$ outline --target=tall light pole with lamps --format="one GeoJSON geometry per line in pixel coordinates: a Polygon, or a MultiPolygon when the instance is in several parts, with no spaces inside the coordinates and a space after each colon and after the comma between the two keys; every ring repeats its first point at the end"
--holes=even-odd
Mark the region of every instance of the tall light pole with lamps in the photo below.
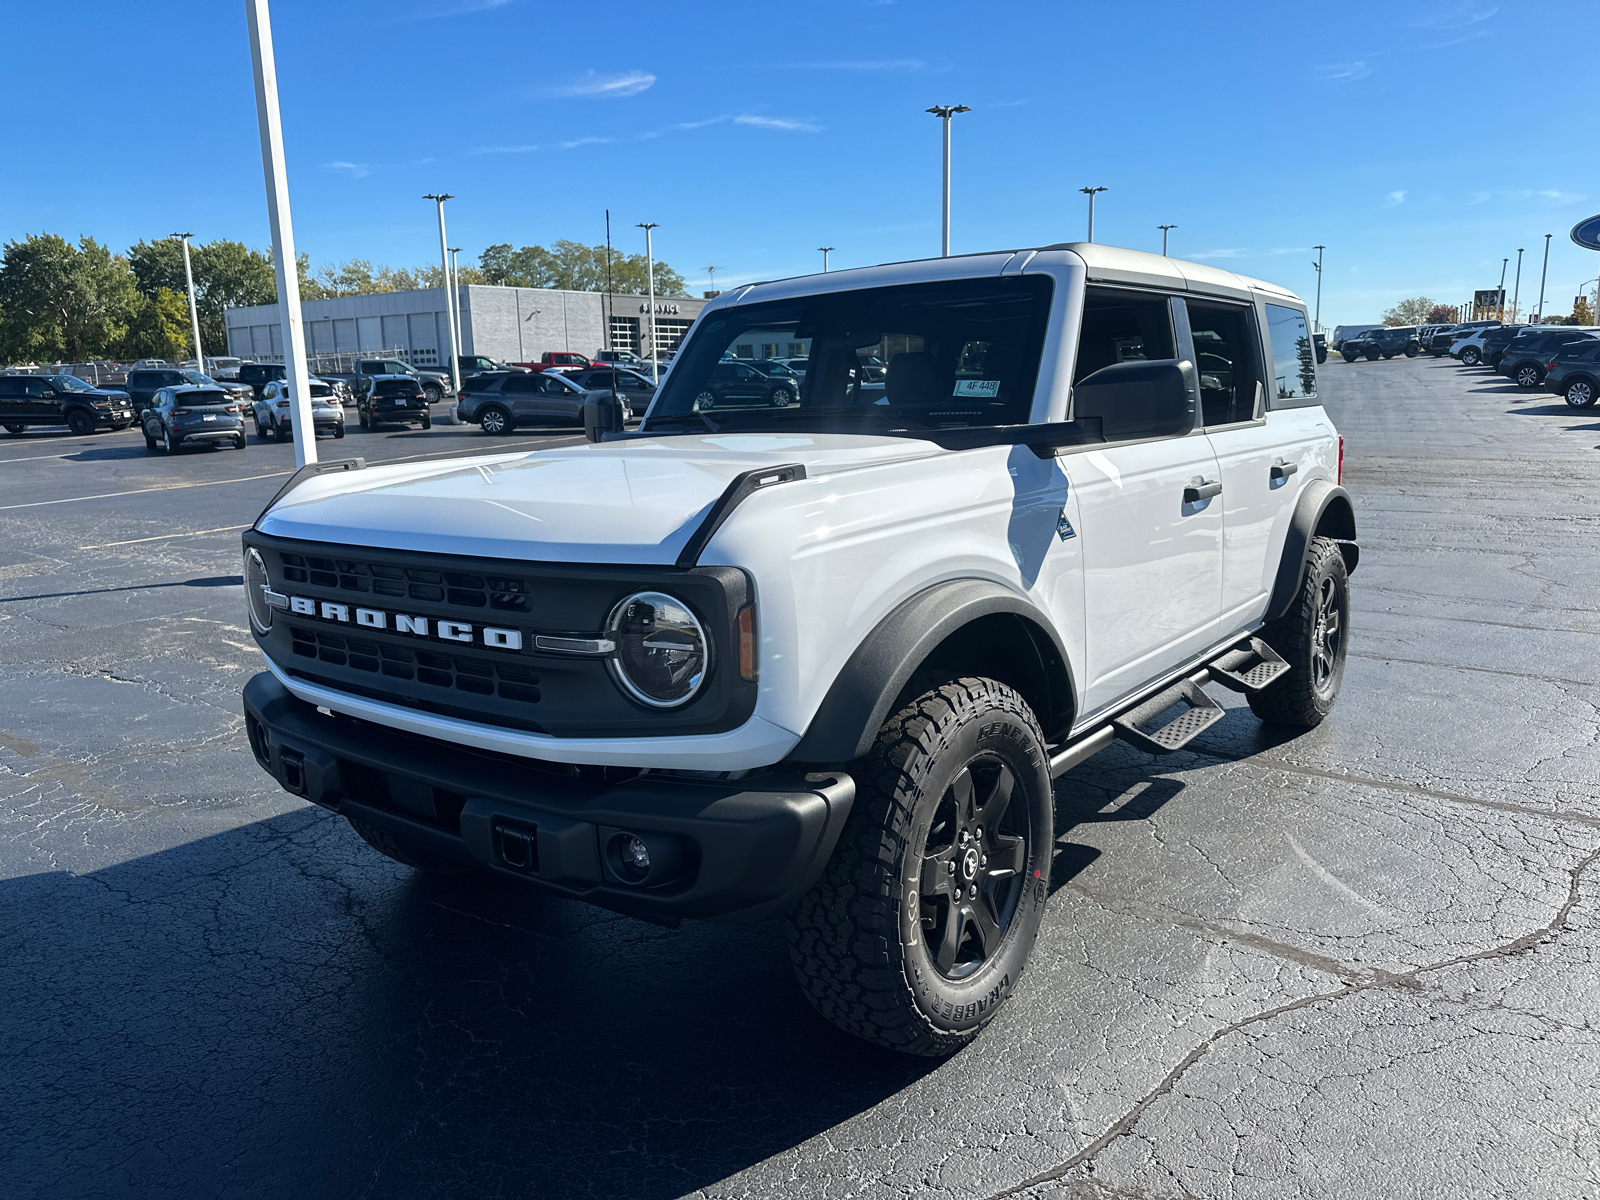
{"type": "Polygon", "coordinates": [[[1316,296],[1313,327],[1314,331],[1320,332],[1320,295],[1323,271],[1323,255],[1326,247],[1320,244],[1313,247],[1318,250],[1319,255],[1314,265],[1317,273],[1316,296]]]}
{"type": "Polygon", "coordinates": [[[1108,190],[1108,187],[1084,187],[1079,190],[1088,196],[1088,220],[1087,243],[1094,244],[1094,206],[1096,194],[1108,190]]]}
{"type": "Polygon", "coordinates": [[[829,273],[829,256],[834,247],[829,246],[818,248],[823,256],[823,273],[829,273]]]}
{"type": "Polygon", "coordinates": [[[317,462],[308,370],[300,302],[298,268],[291,221],[268,0],[245,0],[249,32],[270,227],[281,324],[285,366],[294,407],[292,425],[303,433],[294,439],[297,467],[317,462]]]}
{"type": "Polygon", "coordinates": [[[452,415],[461,384],[459,369],[459,339],[454,306],[450,301],[450,266],[443,204],[454,197],[448,193],[426,194],[423,198],[436,202],[443,279],[447,304],[447,322],[449,338],[449,364],[452,386],[450,409],[452,415]]]}
{"type": "Polygon", "coordinates": [[[1163,256],[1168,256],[1168,235],[1170,230],[1177,227],[1176,224],[1162,224],[1157,226],[1163,232],[1163,247],[1162,252],[1163,256]]]}
{"type": "Polygon", "coordinates": [[[1514,296],[1512,308],[1512,320],[1514,324],[1517,320],[1519,313],[1520,285],[1520,272],[1524,248],[1517,248],[1518,257],[1514,283],[1514,296]]]}
{"type": "Polygon", "coordinates": [[[647,280],[649,311],[648,320],[652,385],[658,383],[658,349],[656,329],[656,308],[653,279],[653,252],[652,231],[660,223],[648,222],[641,222],[636,225],[645,230],[647,255],[647,280]]]}
{"type": "Polygon", "coordinates": [[[1538,312],[1541,322],[1544,316],[1545,289],[1547,277],[1549,251],[1552,234],[1548,233],[1544,236],[1546,244],[1544,250],[1539,297],[1538,312]]]}
{"type": "Polygon", "coordinates": [[[950,256],[951,198],[951,121],[954,115],[972,111],[968,105],[936,105],[925,110],[943,121],[942,231],[941,242],[941,257],[950,256]]]}
{"type": "Polygon", "coordinates": [[[188,232],[170,234],[170,237],[181,239],[185,269],[188,299],[190,309],[197,371],[204,375],[205,368],[197,309],[196,293],[192,274],[189,243],[192,234],[188,232]]]}

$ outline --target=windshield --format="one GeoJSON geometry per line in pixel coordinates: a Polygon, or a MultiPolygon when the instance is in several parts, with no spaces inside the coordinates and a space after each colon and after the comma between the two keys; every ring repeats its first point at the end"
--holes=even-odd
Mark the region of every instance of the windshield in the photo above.
{"type": "Polygon", "coordinates": [[[92,385],[74,376],[68,375],[52,376],[52,383],[58,390],[66,392],[82,392],[95,390],[92,385]]]}
{"type": "Polygon", "coordinates": [[[1051,280],[1037,276],[973,279],[836,292],[714,311],[683,347],[641,429],[646,432],[674,427],[756,430],[799,429],[828,432],[905,432],[1025,423],[1029,419],[1051,299],[1051,280]],[[803,345],[809,365],[804,377],[763,373],[739,355],[723,360],[732,347],[778,343],[803,345]]]}
{"type": "Polygon", "coordinates": [[[216,381],[196,370],[181,370],[179,373],[184,383],[201,386],[216,386],[216,381]]]}

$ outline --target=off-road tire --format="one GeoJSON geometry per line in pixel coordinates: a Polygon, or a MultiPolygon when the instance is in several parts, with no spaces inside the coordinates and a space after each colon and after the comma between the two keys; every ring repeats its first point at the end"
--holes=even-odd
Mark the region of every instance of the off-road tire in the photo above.
{"type": "Polygon", "coordinates": [[[1290,664],[1290,671],[1261,691],[1248,694],[1248,704],[1257,717],[1267,723],[1305,729],[1319,725],[1329,714],[1338,695],[1347,653],[1350,626],[1348,572],[1337,542],[1318,536],[1313,538],[1299,594],[1287,614],[1263,627],[1260,636],[1290,664]],[[1325,634],[1331,589],[1331,609],[1337,613],[1336,645],[1325,634]]]}
{"type": "Polygon", "coordinates": [[[1461,352],[1460,360],[1463,365],[1470,367],[1478,365],[1481,360],[1481,352],[1475,347],[1467,347],[1461,352]]]}
{"type": "Polygon", "coordinates": [[[1382,356],[1385,361],[1389,360],[1396,356],[1394,351],[1390,351],[1388,352],[1382,352],[1382,356]]]}
{"type": "MultiPolygon", "coordinates": [[[[1018,693],[995,680],[967,677],[931,687],[886,720],[870,753],[856,764],[857,797],[836,849],[818,882],[787,915],[790,957],[800,986],[819,1013],[844,1031],[891,1049],[924,1056],[947,1056],[973,1040],[1014,991],[1039,930],[1048,893],[1053,833],[1051,790],[1044,739],[1034,713],[1018,693]],[[939,970],[932,942],[949,923],[955,905],[948,888],[981,864],[981,888],[964,910],[983,909],[995,946],[958,978],[939,970]],[[993,794],[998,762],[1013,779],[1004,817],[975,840],[960,839],[956,830],[973,828],[961,819],[957,778],[966,774],[974,796],[993,794]],[[948,839],[958,856],[945,865],[949,875],[923,874],[929,847],[948,839]],[[1021,863],[1002,879],[989,876],[991,855],[996,864],[1021,863]],[[983,851],[982,864],[965,859],[972,847],[983,851]],[[923,899],[941,878],[946,880],[938,897],[923,899]]],[[[985,942],[985,931],[963,921],[956,941],[965,949],[967,931],[985,942]]]]}
{"type": "Polygon", "coordinates": [[[1347,350],[1341,351],[1341,355],[1347,363],[1354,363],[1360,360],[1361,354],[1347,350]]]}
{"type": "Polygon", "coordinates": [[[1365,350],[1365,356],[1368,361],[1376,361],[1380,358],[1381,352],[1375,347],[1365,350]]]}
{"type": "Polygon", "coordinates": [[[1421,352],[1419,347],[1415,345],[1408,345],[1404,350],[1404,355],[1408,358],[1413,358],[1418,357],[1421,352]]]}
{"type": "Polygon", "coordinates": [[[71,433],[78,436],[85,436],[95,433],[95,421],[91,414],[81,409],[75,409],[68,414],[66,423],[71,433]]]}
{"type": "Polygon", "coordinates": [[[348,821],[357,834],[368,844],[393,861],[414,869],[441,875],[460,875],[469,873],[471,868],[430,852],[424,848],[407,845],[389,832],[370,825],[350,816],[348,821]]]}

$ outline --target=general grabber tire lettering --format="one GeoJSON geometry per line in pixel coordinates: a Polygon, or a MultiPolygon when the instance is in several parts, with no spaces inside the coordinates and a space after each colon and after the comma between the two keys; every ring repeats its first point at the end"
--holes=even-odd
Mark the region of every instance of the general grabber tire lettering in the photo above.
{"type": "Polygon", "coordinates": [[[949,1055],[975,1038],[1013,992],[1036,939],[1047,900],[1053,837],[1052,796],[1044,740],[1035,715],[1017,692],[993,679],[963,678],[928,689],[885,721],[872,752],[859,763],[857,800],[833,856],[820,879],[787,916],[790,958],[802,988],[817,1011],[845,1031],[898,1051],[927,1056],[949,1055]]]}
{"type": "Polygon", "coordinates": [[[1247,697],[1252,711],[1265,722],[1300,728],[1313,728],[1326,718],[1337,697],[1347,654],[1349,630],[1349,587],[1345,561],[1335,540],[1317,536],[1312,542],[1301,591],[1287,615],[1266,625],[1260,635],[1290,664],[1290,670],[1270,686],[1247,697]]]}
{"type": "Polygon", "coordinates": [[[419,870],[442,875],[456,875],[468,873],[470,868],[429,852],[422,848],[409,846],[390,833],[352,817],[348,817],[349,823],[362,839],[385,856],[403,865],[419,870]]]}

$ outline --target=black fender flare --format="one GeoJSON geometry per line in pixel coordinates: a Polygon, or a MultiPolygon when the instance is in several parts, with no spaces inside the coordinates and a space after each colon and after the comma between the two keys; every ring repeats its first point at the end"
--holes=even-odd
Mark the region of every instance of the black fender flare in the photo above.
{"type": "Polygon", "coordinates": [[[1320,534],[1337,540],[1348,571],[1353,574],[1359,561],[1353,505],[1346,489],[1325,480],[1314,480],[1302,490],[1291,519],[1273,590],[1265,616],[1268,621],[1277,620],[1287,613],[1300,592],[1312,539],[1320,534]]]}
{"type": "Polygon", "coordinates": [[[901,602],[861,641],[836,678],[788,760],[798,762],[848,762],[869,752],[897,697],[919,667],[950,637],[981,618],[1009,614],[1023,621],[1050,687],[1052,705],[1058,713],[1036,713],[1048,736],[1052,725],[1069,723],[1075,696],[1068,657],[1050,620],[1028,600],[990,581],[967,579],[935,584],[901,602]]]}

